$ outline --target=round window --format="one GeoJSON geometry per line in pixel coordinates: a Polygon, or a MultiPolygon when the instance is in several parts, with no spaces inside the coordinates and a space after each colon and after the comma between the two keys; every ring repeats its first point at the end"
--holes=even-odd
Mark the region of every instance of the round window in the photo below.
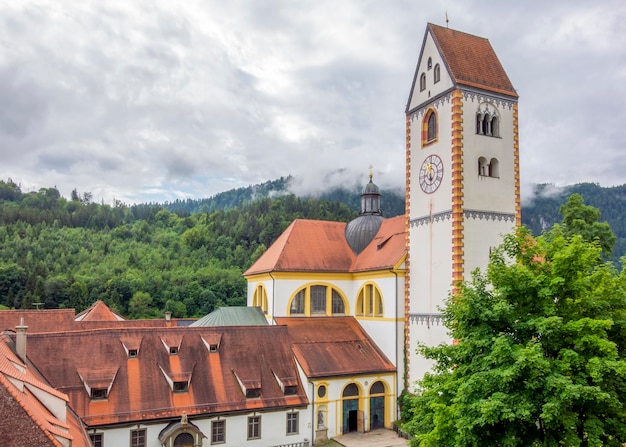
{"type": "Polygon", "coordinates": [[[325,397],[326,393],[326,386],[324,385],[320,385],[318,388],[318,397],[322,398],[325,397]]]}

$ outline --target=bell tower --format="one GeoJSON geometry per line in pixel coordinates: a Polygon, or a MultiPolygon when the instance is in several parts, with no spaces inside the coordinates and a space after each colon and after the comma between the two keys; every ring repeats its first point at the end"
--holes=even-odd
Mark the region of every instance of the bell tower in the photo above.
{"type": "Polygon", "coordinates": [[[415,383],[432,365],[415,352],[418,341],[427,345],[451,342],[442,321],[441,310],[446,299],[460,281],[468,279],[474,269],[486,267],[491,249],[501,243],[502,236],[521,223],[518,126],[518,96],[488,40],[484,38],[428,23],[423,40],[406,110],[406,198],[408,221],[408,273],[405,302],[405,338],[407,357],[404,386],[411,392],[415,383]]]}

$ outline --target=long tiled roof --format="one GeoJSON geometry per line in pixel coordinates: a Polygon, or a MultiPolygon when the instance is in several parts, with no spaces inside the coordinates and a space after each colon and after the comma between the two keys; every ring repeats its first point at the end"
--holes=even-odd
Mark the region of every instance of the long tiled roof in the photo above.
{"type": "Polygon", "coordinates": [[[294,359],[290,352],[287,336],[287,328],[280,326],[241,326],[239,327],[133,328],[34,334],[28,335],[28,355],[51,384],[68,395],[71,406],[87,425],[94,426],[154,419],[180,418],[183,411],[189,416],[285,407],[307,405],[307,399],[298,377],[294,359]],[[108,399],[91,399],[86,388],[110,388],[108,399]],[[242,386],[255,386],[260,384],[260,398],[246,398],[242,386]],[[276,378],[297,387],[295,395],[285,395],[276,378]],[[175,392],[172,387],[173,382],[189,383],[187,392],[175,392]],[[129,349],[137,350],[136,357],[129,357],[129,349]],[[179,351],[173,355],[169,352],[171,347],[176,347],[179,351]],[[216,346],[216,352],[210,352],[210,345],[216,346]]]}
{"type": "Polygon", "coordinates": [[[299,363],[308,377],[315,378],[365,374],[390,373],[397,371],[395,367],[373,341],[369,337],[354,317],[275,317],[277,324],[289,327],[289,335],[294,353],[299,363]]]}
{"type": "Polygon", "coordinates": [[[68,396],[54,389],[35,373],[31,366],[26,364],[18,358],[8,344],[8,337],[3,336],[0,342],[0,399],[4,421],[0,425],[0,437],[3,441],[3,445],[37,447],[42,446],[61,446],[70,441],[74,447],[86,447],[90,444],[82,425],[75,415],[67,408],[68,396]],[[53,409],[49,408],[42,402],[49,402],[56,399],[61,405],[52,405],[53,409]]]}
{"type": "Polygon", "coordinates": [[[475,87],[511,96],[518,97],[516,92],[488,39],[429,23],[426,31],[430,31],[455,83],[468,86],[475,87]]]}
{"type": "Polygon", "coordinates": [[[353,253],[345,238],[345,223],[326,221],[319,221],[296,219],[258,260],[245,272],[244,276],[277,271],[288,272],[354,272],[390,268],[396,265],[403,257],[406,251],[406,233],[404,215],[384,220],[375,238],[358,256],[353,253]]]}

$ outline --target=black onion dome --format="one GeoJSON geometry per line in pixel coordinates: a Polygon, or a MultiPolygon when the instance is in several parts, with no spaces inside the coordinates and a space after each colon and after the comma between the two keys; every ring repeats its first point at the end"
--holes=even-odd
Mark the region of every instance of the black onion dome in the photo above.
{"type": "Polygon", "coordinates": [[[382,215],[362,215],[349,222],[346,227],[345,232],[346,239],[353,252],[359,254],[372,240],[377,233],[384,218],[382,215]]]}
{"type": "Polygon", "coordinates": [[[358,217],[347,224],[345,231],[346,240],[353,251],[358,254],[370,243],[377,233],[384,218],[380,209],[380,192],[378,186],[371,181],[373,176],[370,171],[370,179],[368,184],[362,189],[361,198],[361,209],[358,217]]]}

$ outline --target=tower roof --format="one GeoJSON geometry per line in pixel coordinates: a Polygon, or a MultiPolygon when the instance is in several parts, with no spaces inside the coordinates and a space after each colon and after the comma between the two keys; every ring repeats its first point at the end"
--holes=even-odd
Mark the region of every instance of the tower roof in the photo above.
{"type": "Polygon", "coordinates": [[[475,87],[517,98],[517,94],[488,39],[429,23],[426,32],[431,34],[455,83],[471,87],[475,87]]]}

